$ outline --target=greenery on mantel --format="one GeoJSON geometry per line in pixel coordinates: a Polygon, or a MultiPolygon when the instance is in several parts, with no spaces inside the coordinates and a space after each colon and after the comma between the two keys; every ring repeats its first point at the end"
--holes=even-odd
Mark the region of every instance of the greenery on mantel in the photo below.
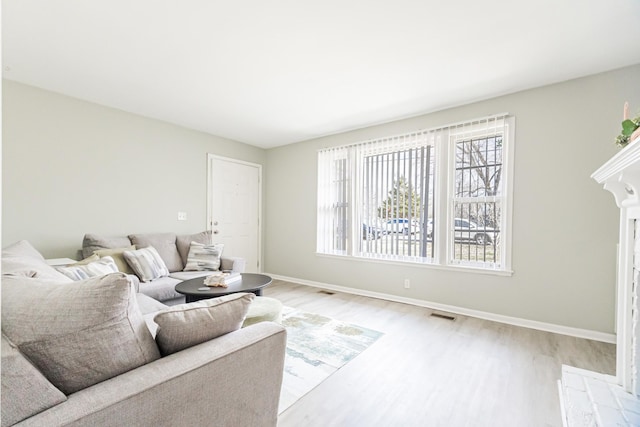
{"type": "Polygon", "coordinates": [[[628,119],[628,103],[625,103],[624,110],[622,125],[622,130],[621,134],[617,136],[615,143],[620,147],[624,147],[635,138],[640,135],[640,131],[637,130],[640,129],[640,115],[632,119],[628,119]]]}

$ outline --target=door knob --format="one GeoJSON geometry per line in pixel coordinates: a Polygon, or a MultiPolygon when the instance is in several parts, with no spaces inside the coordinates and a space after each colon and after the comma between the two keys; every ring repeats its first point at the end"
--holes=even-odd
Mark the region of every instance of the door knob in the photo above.
{"type": "Polygon", "coordinates": [[[217,234],[220,232],[218,230],[214,230],[213,233],[213,234],[217,234]]]}

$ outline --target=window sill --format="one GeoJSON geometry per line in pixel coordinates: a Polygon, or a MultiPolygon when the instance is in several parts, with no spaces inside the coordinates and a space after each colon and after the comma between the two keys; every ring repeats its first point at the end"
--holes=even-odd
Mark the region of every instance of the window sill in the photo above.
{"type": "Polygon", "coordinates": [[[318,257],[355,261],[367,262],[400,266],[411,267],[458,272],[499,276],[513,276],[513,270],[507,270],[489,269],[464,265],[442,265],[429,262],[405,260],[396,260],[371,258],[359,256],[334,254],[316,253],[318,257]]]}

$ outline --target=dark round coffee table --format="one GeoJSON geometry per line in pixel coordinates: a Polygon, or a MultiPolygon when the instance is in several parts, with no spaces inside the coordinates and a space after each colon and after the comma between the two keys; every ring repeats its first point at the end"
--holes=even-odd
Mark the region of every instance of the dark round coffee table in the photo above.
{"type": "Polygon", "coordinates": [[[272,278],[264,274],[250,273],[241,273],[241,279],[230,283],[227,288],[219,287],[207,287],[204,283],[205,276],[187,280],[180,283],[175,287],[176,292],[185,295],[185,300],[187,303],[205,299],[213,298],[240,292],[251,292],[258,296],[262,296],[262,289],[272,283],[272,278]],[[206,290],[199,289],[206,287],[206,290]]]}

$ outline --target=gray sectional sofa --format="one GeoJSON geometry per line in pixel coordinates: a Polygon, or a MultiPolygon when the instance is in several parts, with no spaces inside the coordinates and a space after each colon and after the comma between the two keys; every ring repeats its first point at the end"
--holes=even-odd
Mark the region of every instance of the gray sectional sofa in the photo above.
{"type": "Polygon", "coordinates": [[[1,427],[16,426],[271,426],[276,425],[286,343],[286,332],[282,326],[268,321],[240,328],[254,294],[236,294],[226,297],[170,307],[136,291],[136,283],[131,277],[119,272],[75,282],[47,264],[41,254],[24,240],[2,250],[1,427]]]}
{"type": "MultiPolygon", "coordinates": [[[[169,271],[169,275],[152,281],[140,283],[140,292],[159,301],[171,300],[182,296],[175,291],[175,285],[184,280],[211,274],[207,271],[183,271],[186,265],[191,241],[206,244],[211,244],[211,231],[204,231],[196,234],[180,235],[173,233],[152,233],[113,237],[94,234],[86,234],[83,239],[82,246],[82,257],[87,258],[96,253],[100,255],[113,255],[115,251],[125,248],[141,248],[152,246],[156,249],[169,271]]],[[[240,257],[226,257],[222,255],[220,269],[236,272],[244,272],[245,266],[245,260],[240,257]]],[[[134,274],[133,270],[127,270],[127,274],[134,274]]]]}

